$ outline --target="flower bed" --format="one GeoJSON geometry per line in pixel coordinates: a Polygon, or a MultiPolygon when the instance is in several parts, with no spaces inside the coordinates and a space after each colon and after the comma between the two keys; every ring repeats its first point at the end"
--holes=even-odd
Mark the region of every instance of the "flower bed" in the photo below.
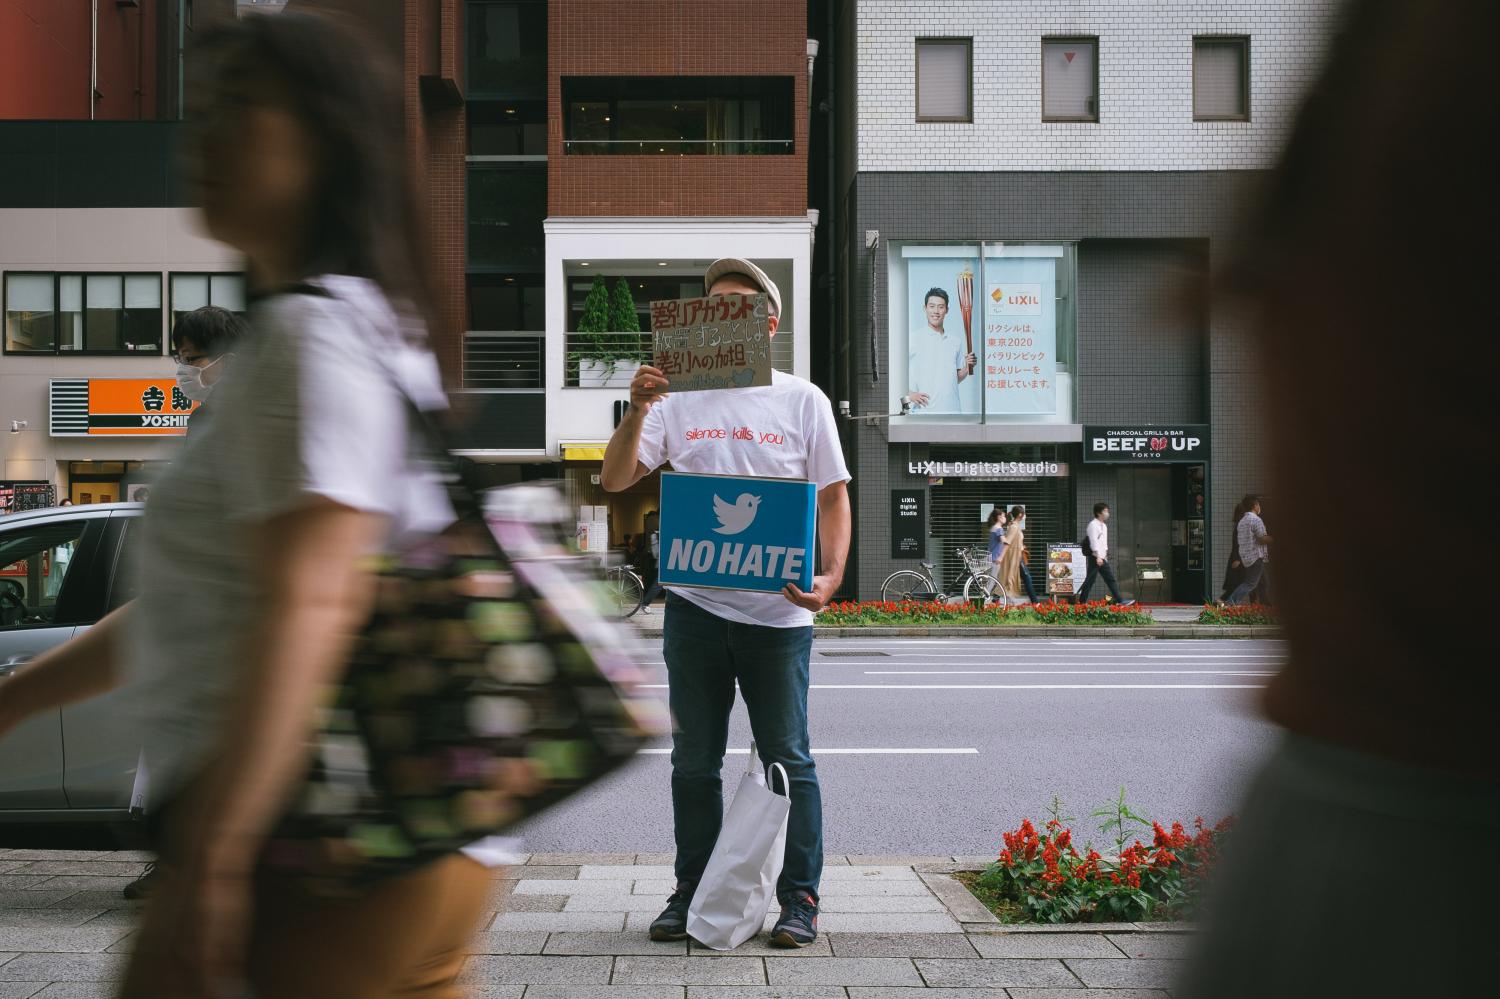
{"type": "Polygon", "coordinates": [[[1126,606],[1102,600],[1081,604],[1048,602],[1034,605],[1013,606],[1008,609],[995,606],[980,608],[968,603],[946,604],[930,601],[845,601],[832,603],[818,614],[815,623],[820,626],[888,626],[943,625],[984,626],[1066,625],[1137,626],[1155,624],[1149,612],[1137,606],[1126,606]]]}
{"type": "Polygon", "coordinates": [[[1275,609],[1269,605],[1255,604],[1233,605],[1215,605],[1211,604],[1204,607],[1197,620],[1197,624],[1212,625],[1276,625],[1278,621],[1275,609]]]}
{"type": "Polygon", "coordinates": [[[1209,827],[1200,816],[1191,834],[1177,821],[1168,828],[1135,815],[1124,802],[1123,790],[1118,803],[1093,814],[1105,819],[1100,831],[1116,833],[1114,858],[1107,858],[1088,844],[1080,853],[1055,801],[1054,814],[1039,831],[1028,818],[1015,831],[1003,833],[1004,848],[987,870],[956,875],[1003,923],[1123,922],[1183,919],[1192,915],[1201,886],[1221,851],[1232,817],[1209,827]],[[1134,824],[1150,829],[1153,842],[1148,846],[1137,839],[1126,845],[1125,829],[1134,824]]]}

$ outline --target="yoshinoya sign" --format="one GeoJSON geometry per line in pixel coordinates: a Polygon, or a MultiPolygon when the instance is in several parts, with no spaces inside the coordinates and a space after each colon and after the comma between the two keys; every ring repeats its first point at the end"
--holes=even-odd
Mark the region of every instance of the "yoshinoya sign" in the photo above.
{"type": "Polygon", "coordinates": [[[174,376],[149,379],[110,378],[78,379],[52,379],[50,383],[50,437],[94,437],[111,436],[142,437],[185,436],[189,415],[199,404],[186,397],[176,385],[174,376]]]}
{"type": "Polygon", "coordinates": [[[1069,471],[1067,463],[1052,461],[909,461],[908,474],[933,478],[951,478],[1018,479],[1068,477],[1069,471]]]}
{"type": "Polygon", "coordinates": [[[791,582],[806,590],[813,588],[816,491],[814,484],[803,480],[664,472],[661,478],[659,579],[662,584],[775,593],[791,582]]]}
{"type": "Polygon", "coordinates": [[[1086,463],[1117,463],[1141,461],[1176,462],[1205,462],[1209,459],[1210,443],[1209,427],[1205,425],[1145,425],[1141,426],[1085,426],[1084,431],[1084,459],[1086,463]]]}

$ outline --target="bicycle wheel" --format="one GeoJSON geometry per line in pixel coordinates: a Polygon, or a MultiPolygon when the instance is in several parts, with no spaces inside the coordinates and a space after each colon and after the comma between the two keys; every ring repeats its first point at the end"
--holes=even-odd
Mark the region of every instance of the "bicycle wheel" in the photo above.
{"type": "Polygon", "coordinates": [[[965,580],[963,594],[965,601],[971,601],[982,596],[985,607],[997,604],[1003,609],[1007,604],[1007,593],[998,578],[988,573],[980,573],[970,576],[965,580]]]}
{"type": "Polygon", "coordinates": [[[619,614],[623,618],[628,618],[639,610],[644,596],[644,584],[640,577],[633,572],[626,570],[616,570],[608,576],[607,583],[619,614]]]}
{"type": "Polygon", "coordinates": [[[911,570],[901,570],[893,573],[884,580],[881,591],[883,600],[888,602],[908,600],[929,600],[934,598],[934,585],[931,579],[921,573],[911,570]]]}

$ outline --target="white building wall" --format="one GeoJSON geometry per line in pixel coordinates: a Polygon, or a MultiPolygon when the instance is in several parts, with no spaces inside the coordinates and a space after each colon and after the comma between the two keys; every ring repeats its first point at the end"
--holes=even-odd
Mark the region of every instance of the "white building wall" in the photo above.
{"type": "Polygon", "coordinates": [[[864,171],[1197,170],[1262,169],[1270,166],[1327,44],[1339,4],[1333,0],[1273,0],[1217,3],[1180,0],[951,0],[945,3],[914,3],[909,0],[857,0],[857,170],[864,171]],[[1070,35],[1099,37],[1099,123],[1048,123],[1041,120],[1041,38],[1070,35]],[[1251,119],[1247,122],[1194,122],[1192,110],[1192,39],[1198,35],[1249,35],[1251,119]],[[916,122],[915,42],[917,37],[973,38],[973,122],[960,124],[916,122]]]}
{"type": "MultiPolygon", "coordinates": [[[[169,275],[174,272],[235,272],[243,269],[239,256],[201,231],[196,210],[183,208],[95,208],[87,209],[0,209],[0,279],[9,271],[78,271],[162,272],[164,344],[169,303],[169,275]]],[[[168,461],[180,446],[181,438],[53,438],[48,435],[48,386],[52,378],[157,377],[172,372],[172,362],[165,354],[134,357],[0,354],[0,479],[49,479],[63,491],[67,461],[168,461]],[[24,421],[28,426],[18,433],[9,433],[12,421],[24,421]]]]}

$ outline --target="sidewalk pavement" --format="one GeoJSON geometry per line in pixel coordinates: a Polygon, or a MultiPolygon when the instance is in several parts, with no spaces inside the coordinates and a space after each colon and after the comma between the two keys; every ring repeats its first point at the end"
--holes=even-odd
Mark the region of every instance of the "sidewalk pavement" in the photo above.
{"type": "MultiPolygon", "coordinates": [[[[525,864],[497,871],[490,910],[473,940],[464,973],[474,999],[915,999],[917,988],[946,999],[1165,999],[1190,935],[1181,925],[1124,923],[1065,927],[1003,926],[949,874],[981,867],[989,857],[829,856],[826,863],[818,943],[799,952],[771,949],[762,936],[723,956],[691,943],[652,943],[644,932],[673,887],[670,854],[532,854],[525,864]]],[[[143,870],[148,853],[0,850],[0,999],[106,999],[131,946],[139,905],[122,899],[120,889],[143,870]]]]}

